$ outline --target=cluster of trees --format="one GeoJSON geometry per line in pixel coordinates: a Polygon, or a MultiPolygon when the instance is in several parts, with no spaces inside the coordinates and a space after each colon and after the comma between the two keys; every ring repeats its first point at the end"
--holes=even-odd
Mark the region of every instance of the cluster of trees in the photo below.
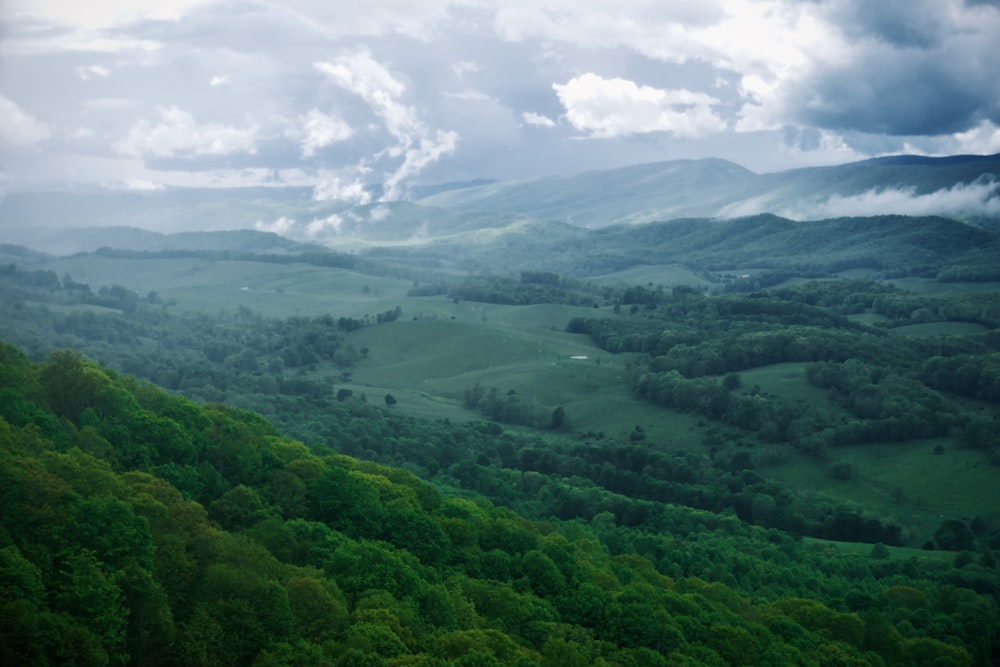
{"type": "Polygon", "coordinates": [[[932,437],[958,432],[992,451],[1000,452],[985,432],[984,421],[937,393],[942,391],[995,401],[1000,367],[991,362],[1000,347],[1000,338],[993,333],[915,338],[893,336],[885,328],[862,326],[846,315],[871,310],[908,323],[951,318],[990,324],[1000,313],[1000,294],[993,292],[972,293],[958,298],[917,297],[875,282],[819,281],[745,296],[707,297],[692,291],[622,290],[617,300],[636,299],[647,306],[613,318],[575,318],[567,325],[567,331],[588,334],[608,352],[638,352],[643,354],[633,373],[636,392],[668,408],[697,413],[755,433],[763,441],[789,443],[811,452],[823,452],[827,446],[932,437]],[[831,391],[833,401],[844,409],[846,417],[804,403],[767,395],[756,388],[726,387],[725,375],[779,362],[809,362],[807,377],[813,385],[831,391]]]}
{"type": "Polygon", "coordinates": [[[519,278],[497,275],[484,276],[476,275],[467,276],[450,286],[447,293],[449,297],[460,300],[511,305],[525,305],[545,303],[556,303],[572,305],[593,305],[597,299],[593,288],[579,281],[563,280],[558,274],[541,271],[522,271],[519,278]]]}
{"type": "MultiPolygon", "coordinates": [[[[466,408],[476,411],[494,422],[538,428],[544,428],[553,424],[555,420],[550,416],[552,412],[533,401],[523,401],[512,388],[503,394],[495,387],[485,388],[477,382],[463,392],[463,403],[466,408]]],[[[565,420],[565,412],[556,427],[561,427],[565,420]]]]}
{"type": "Polygon", "coordinates": [[[898,291],[893,291],[879,296],[873,300],[871,308],[877,314],[885,316],[891,320],[891,326],[946,321],[956,321],[980,324],[993,329],[1000,327],[1000,297],[995,291],[981,292],[972,292],[956,296],[952,294],[944,295],[919,295],[898,291]]]}
{"type": "Polygon", "coordinates": [[[920,370],[920,378],[927,385],[943,391],[987,401],[994,404],[1000,404],[1000,353],[977,355],[957,355],[949,357],[934,356],[926,360],[920,370]]]}
{"type": "MultiPolygon", "coordinates": [[[[981,550],[957,562],[894,557],[883,547],[858,557],[811,546],[778,531],[752,528],[735,517],[648,502],[662,529],[623,527],[609,511],[585,520],[534,522],[489,502],[444,494],[408,473],[285,439],[259,416],[217,404],[203,406],[114,372],[67,350],[34,365],[17,348],[0,347],[0,547],[0,658],[5,664],[156,665],[561,665],[776,664],[987,665],[998,657],[997,534],[986,535],[984,526],[942,526],[940,538],[981,550]]],[[[569,498],[586,487],[566,483],[549,491],[569,498]]],[[[368,406],[371,421],[382,421],[383,410],[368,406]]],[[[439,438],[448,439],[449,429],[438,423],[439,438]]],[[[335,444],[346,445],[353,436],[344,432],[335,444]]]]}

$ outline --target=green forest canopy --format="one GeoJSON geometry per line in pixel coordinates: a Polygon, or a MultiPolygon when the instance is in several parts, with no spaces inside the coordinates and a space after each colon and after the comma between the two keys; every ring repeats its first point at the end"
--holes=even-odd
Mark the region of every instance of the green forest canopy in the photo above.
{"type": "MultiPolygon", "coordinates": [[[[868,554],[850,555],[792,538],[782,531],[752,527],[731,516],[661,504],[660,530],[620,527],[610,512],[585,521],[531,521],[486,501],[445,495],[405,471],[362,461],[284,438],[259,416],[219,404],[200,405],[97,365],[72,350],[54,353],[43,363],[31,363],[16,347],[0,347],[0,517],[0,658],[5,664],[364,665],[989,665],[998,655],[997,559],[1000,537],[973,525],[967,548],[952,561],[891,552],[879,544],[868,554]]],[[[384,408],[373,409],[369,419],[379,421],[384,408]]]]}

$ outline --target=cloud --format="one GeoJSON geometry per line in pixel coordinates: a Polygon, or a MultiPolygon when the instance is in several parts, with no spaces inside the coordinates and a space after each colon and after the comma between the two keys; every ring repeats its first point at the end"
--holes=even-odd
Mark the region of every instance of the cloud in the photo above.
{"type": "Polygon", "coordinates": [[[477,62],[470,60],[461,60],[452,64],[451,68],[454,73],[459,79],[463,79],[467,74],[480,72],[482,68],[477,62]]]}
{"type": "Polygon", "coordinates": [[[1000,181],[980,179],[970,183],[960,183],[950,187],[919,195],[914,188],[892,189],[872,189],[854,196],[832,196],[825,200],[816,202],[802,202],[773,211],[778,215],[799,220],[886,215],[892,214],[914,216],[937,215],[961,218],[972,215],[1000,216],[1000,181]]]}
{"type": "Polygon", "coordinates": [[[9,9],[53,22],[65,24],[88,30],[101,30],[141,20],[164,20],[175,21],[197,6],[212,0],[171,0],[167,3],[160,0],[91,0],[87,2],[67,2],[63,0],[9,0],[9,9]]]}
{"type": "Polygon", "coordinates": [[[104,67],[96,65],[95,65],[77,67],[77,73],[80,79],[84,81],[90,80],[96,77],[99,78],[107,78],[110,74],[110,70],[104,67]]]}
{"type": "Polygon", "coordinates": [[[296,225],[295,220],[286,216],[282,216],[271,222],[259,221],[254,223],[254,228],[259,231],[270,232],[282,235],[286,235],[294,229],[296,225]]]}
{"type": "Polygon", "coordinates": [[[953,150],[960,153],[981,154],[993,154],[1000,153],[1000,127],[990,121],[983,121],[979,125],[964,132],[956,133],[953,137],[955,144],[953,150]]]}
{"type": "Polygon", "coordinates": [[[300,136],[301,154],[304,159],[314,156],[317,150],[338,142],[347,140],[354,134],[354,130],[342,119],[334,114],[324,114],[315,108],[299,118],[300,128],[291,133],[300,136]]]}
{"type": "MultiPolygon", "coordinates": [[[[1000,7],[934,0],[868,2],[861,0],[843,0],[829,3],[799,3],[795,16],[796,25],[814,25],[815,44],[797,44],[795,64],[786,68],[770,66],[759,79],[756,94],[749,97],[742,113],[744,130],[788,124],[895,137],[912,136],[936,136],[965,131],[987,119],[1000,123],[1000,89],[996,85],[996,72],[1000,70],[1000,54],[995,48],[995,38],[1000,32],[1000,7]]],[[[745,82],[756,73],[745,70],[745,82]]]]}
{"type": "Polygon", "coordinates": [[[533,112],[523,112],[522,117],[523,121],[528,125],[538,127],[544,127],[551,128],[556,126],[556,123],[551,119],[546,116],[533,112]]]}
{"type": "Polygon", "coordinates": [[[572,79],[565,84],[553,84],[553,88],[566,111],[565,117],[573,127],[597,137],[605,138],[657,132],[669,132],[678,137],[692,138],[726,129],[726,122],[711,109],[720,101],[708,95],[683,89],[667,90],[638,85],[631,81],[619,78],[605,79],[592,72],[572,79]]]}
{"type": "Polygon", "coordinates": [[[323,218],[318,218],[313,220],[306,226],[305,233],[308,238],[314,239],[322,234],[331,232],[340,235],[343,231],[344,218],[340,215],[336,214],[332,214],[323,218]]]}
{"type": "Polygon", "coordinates": [[[0,94],[0,145],[19,147],[33,146],[46,140],[52,135],[48,125],[23,111],[16,103],[0,94]]]}
{"type": "Polygon", "coordinates": [[[138,191],[158,191],[166,189],[163,184],[141,179],[127,179],[124,183],[124,185],[127,190],[138,191]]]}
{"type": "Polygon", "coordinates": [[[82,126],[67,135],[69,139],[79,141],[90,139],[96,136],[96,132],[92,129],[86,126],[82,126]]]}
{"type": "Polygon", "coordinates": [[[138,103],[136,100],[127,98],[96,98],[83,101],[83,106],[89,109],[95,109],[104,110],[109,109],[135,107],[138,103]]]}
{"type": "Polygon", "coordinates": [[[327,175],[319,180],[316,184],[313,191],[313,198],[318,201],[338,200],[357,205],[365,205],[371,203],[373,197],[359,178],[347,183],[338,176],[327,175]]]}
{"type": "Polygon", "coordinates": [[[372,222],[379,222],[389,217],[391,210],[388,205],[379,205],[372,208],[369,212],[369,217],[372,222]]]}
{"type": "Polygon", "coordinates": [[[385,129],[396,142],[374,156],[374,160],[402,158],[402,163],[384,179],[382,200],[399,199],[402,193],[401,185],[407,179],[416,176],[428,165],[455,150],[460,135],[453,131],[437,130],[431,131],[422,121],[416,108],[406,104],[400,99],[406,91],[406,86],[382,64],[376,61],[367,49],[363,48],[329,62],[315,62],[313,66],[338,86],[361,98],[381,121],[385,129]]]}
{"type": "Polygon", "coordinates": [[[146,120],[140,120],[130,130],[128,136],[114,143],[112,148],[121,155],[136,157],[182,157],[216,155],[227,155],[233,153],[255,153],[258,130],[254,127],[243,129],[212,123],[198,124],[192,114],[175,106],[158,108],[159,123],[153,124],[146,120]]]}
{"type": "Polygon", "coordinates": [[[320,161],[340,178],[339,186],[319,192],[346,192],[357,181],[374,197],[400,198],[410,182],[526,177],[672,158],[724,157],[762,172],[903,151],[931,154],[1000,152],[1000,89],[995,82],[1000,66],[1000,6],[993,0],[704,0],[696,3],[647,0],[429,0],[419,3],[373,0],[357,5],[306,0],[272,1],[154,0],[5,0],[1,3],[3,94],[35,115],[38,126],[15,139],[35,146],[36,161],[7,170],[20,186],[64,173],[67,179],[120,182],[129,174],[173,185],[185,170],[192,182],[217,183],[217,169],[300,169],[310,185],[330,178],[314,171],[320,161]],[[99,171],[62,168],[81,155],[106,158],[99,171]],[[80,126],[94,129],[93,136],[69,139],[80,126]],[[157,104],[187,117],[169,117],[157,104]],[[603,141],[566,141],[574,135],[603,141]],[[47,132],[60,140],[38,141],[47,132]]]}

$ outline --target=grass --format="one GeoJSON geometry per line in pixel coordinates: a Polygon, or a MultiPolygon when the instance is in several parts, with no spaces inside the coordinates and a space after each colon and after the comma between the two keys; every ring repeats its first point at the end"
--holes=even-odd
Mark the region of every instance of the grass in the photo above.
{"type": "Polygon", "coordinates": [[[1000,289],[1000,282],[950,283],[944,283],[932,279],[920,278],[901,278],[888,281],[897,287],[921,295],[933,295],[993,291],[1000,289]]]}
{"type": "MultiPolygon", "coordinates": [[[[894,560],[921,559],[940,561],[950,564],[958,552],[952,551],[927,550],[911,547],[905,547],[887,546],[889,558],[894,560]]],[[[831,549],[844,554],[867,557],[871,557],[872,545],[864,543],[838,541],[804,537],[803,542],[815,549],[831,549]]]]}
{"type": "Polygon", "coordinates": [[[116,314],[121,314],[120,310],[103,306],[88,304],[57,304],[43,303],[32,301],[27,301],[26,304],[34,306],[41,306],[53,312],[62,313],[84,313],[89,312],[97,315],[116,314]]]}
{"type": "Polygon", "coordinates": [[[789,401],[803,401],[829,409],[838,409],[830,400],[827,392],[810,384],[807,379],[805,373],[807,363],[801,362],[786,362],[759,367],[740,372],[744,389],[759,385],[764,392],[789,401]]]}
{"type": "Polygon", "coordinates": [[[143,295],[155,290],[163,300],[175,299],[183,309],[211,312],[231,311],[242,305],[265,316],[286,317],[296,315],[313,316],[329,313],[339,316],[360,317],[366,314],[373,315],[402,305],[411,286],[409,281],[365,275],[345,269],[298,264],[277,264],[243,261],[207,260],[186,258],[172,259],[127,259],[81,256],[56,259],[36,267],[62,275],[68,272],[76,281],[87,283],[95,292],[100,286],[125,285],[143,295]]]}
{"type": "Polygon", "coordinates": [[[946,519],[966,520],[979,515],[991,526],[1000,521],[1000,495],[996,482],[997,472],[982,452],[958,447],[950,438],[892,443],[875,443],[837,448],[830,452],[831,460],[824,465],[793,452],[786,461],[763,466],[759,472],[805,492],[811,491],[815,501],[820,503],[825,498],[834,498],[871,511],[874,515],[890,517],[902,527],[908,545],[919,546],[932,536],[935,529],[946,519]],[[836,460],[851,463],[854,472],[850,480],[837,480],[829,473],[829,465],[836,460]],[[944,449],[944,454],[934,455],[934,447],[940,444],[944,449]],[[898,503],[893,491],[897,489],[901,491],[898,503]]]}
{"type": "Polygon", "coordinates": [[[649,285],[648,284],[667,286],[692,286],[696,287],[709,286],[714,284],[684,268],[676,265],[637,265],[624,270],[594,277],[589,280],[597,285],[618,286],[649,285]]]}
{"type": "Polygon", "coordinates": [[[369,348],[369,359],[360,363],[353,373],[352,386],[370,396],[392,393],[399,401],[397,409],[413,415],[455,419],[481,418],[462,406],[464,391],[477,383],[485,388],[496,387],[502,394],[513,389],[520,401],[533,403],[548,411],[562,405],[571,428],[576,432],[595,431],[611,436],[625,436],[639,424],[656,447],[688,449],[702,442],[697,418],[656,408],[631,393],[629,371],[632,355],[610,355],[596,347],[588,336],[566,333],[562,328],[571,317],[583,314],[593,315],[594,309],[565,306],[491,306],[428,298],[423,311],[452,310],[454,318],[405,319],[386,326],[367,327],[352,333],[349,340],[357,347],[369,348]]]}
{"type": "Polygon", "coordinates": [[[891,330],[898,335],[917,337],[929,337],[941,335],[968,335],[987,332],[989,328],[981,324],[962,322],[945,321],[901,326],[891,330]]]}

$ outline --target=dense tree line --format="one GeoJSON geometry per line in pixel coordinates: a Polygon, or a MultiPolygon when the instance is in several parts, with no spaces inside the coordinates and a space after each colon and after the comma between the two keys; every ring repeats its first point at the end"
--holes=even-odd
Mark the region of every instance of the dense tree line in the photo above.
{"type": "MultiPolygon", "coordinates": [[[[979,549],[954,562],[894,557],[882,546],[867,556],[849,556],[806,544],[776,530],[751,527],[734,516],[649,502],[643,511],[655,520],[624,525],[608,510],[584,520],[533,522],[486,501],[443,494],[411,474],[285,439],[261,417],[225,406],[198,404],[101,367],[72,351],[58,352],[39,365],[5,344],[0,353],[0,516],[0,658],[6,664],[297,665],[684,665],[760,664],[989,665],[997,656],[997,537],[978,525],[942,525],[941,542],[979,549]]],[[[564,504],[589,491],[587,485],[568,480],[544,492],[564,504]]],[[[665,465],[638,450],[616,453],[622,466],[665,465]]],[[[382,422],[384,414],[369,405],[369,422],[382,422]]],[[[437,423],[438,438],[449,439],[451,427],[437,423]]],[[[335,444],[345,446],[353,436],[344,432],[335,444]]]]}
{"type": "Polygon", "coordinates": [[[558,303],[572,305],[593,305],[597,299],[594,290],[580,281],[562,280],[558,274],[541,271],[522,271],[519,278],[500,275],[469,275],[452,284],[447,292],[449,297],[460,300],[511,305],[526,305],[546,303],[558,303]]]}

